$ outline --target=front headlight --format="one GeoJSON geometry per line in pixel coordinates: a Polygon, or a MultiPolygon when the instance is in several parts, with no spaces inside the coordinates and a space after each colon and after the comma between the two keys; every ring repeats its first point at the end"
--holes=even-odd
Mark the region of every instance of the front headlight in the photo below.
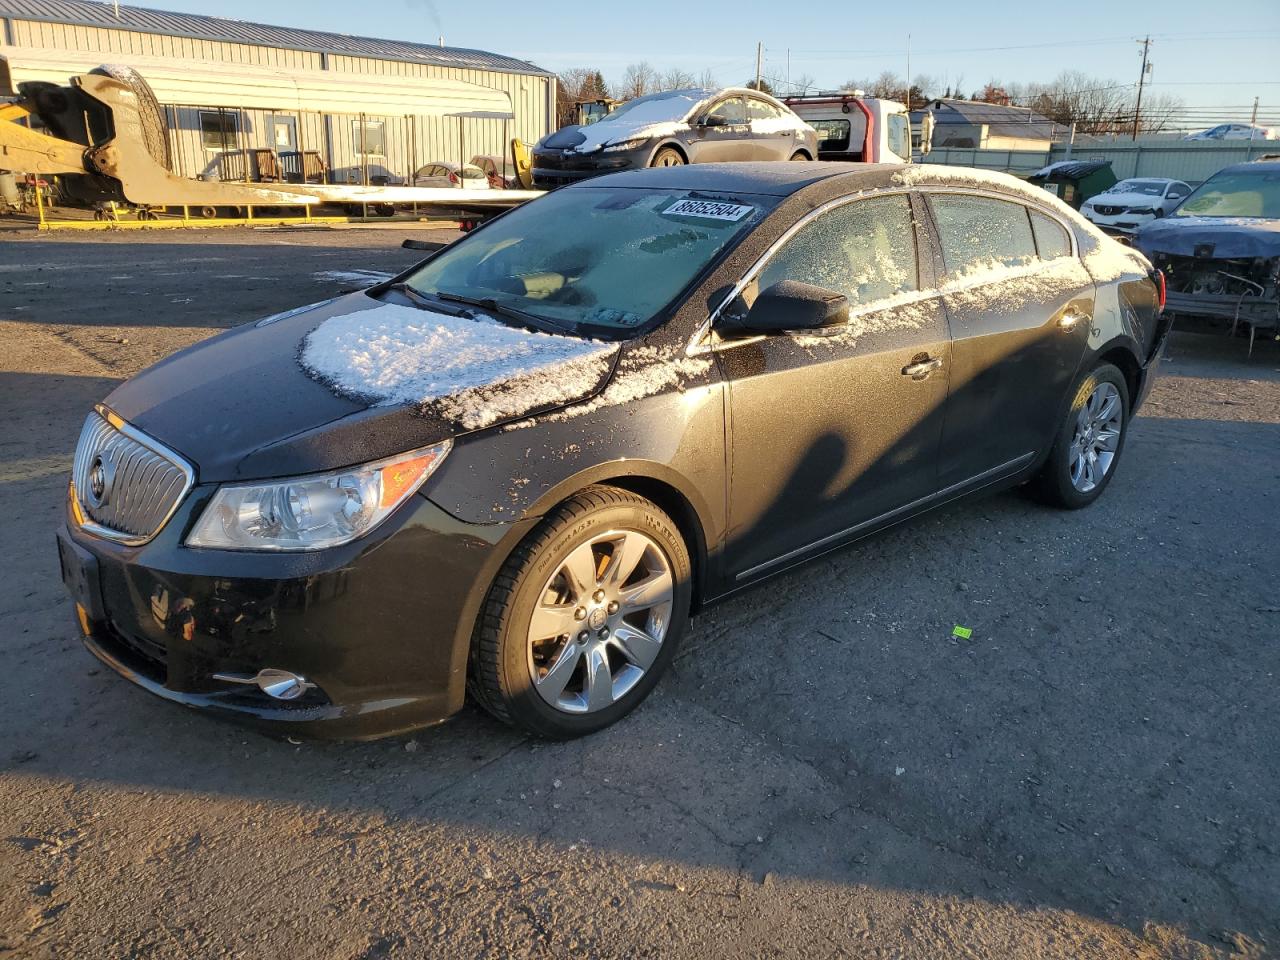
{"type": "Polygon", "coordinates": [[[384,460],[328,473],[274,481],[221,486],[204,510],[186,542],[187,546],[217,549],[286,551],[316,550],[347,543],[372,531],[435,471],[451,449],[451,441],[444,442],[384,460]]]}
{"type": "Polygon", "coordinates": [[[619,152],[637,149],[643,146],[651,140],[651,137],[639,137],[617,143],[607,145],[603,147],[603,152],[619,152]]]}

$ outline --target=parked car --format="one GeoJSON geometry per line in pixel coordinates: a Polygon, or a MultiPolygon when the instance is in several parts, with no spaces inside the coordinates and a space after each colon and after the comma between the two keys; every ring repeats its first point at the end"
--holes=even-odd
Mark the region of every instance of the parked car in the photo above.
{"type": "Polygon", "coordinates": [[[782,571],[947,502],[1023,483],[1060,508],[1087,507],[1114,481],[1131,417],[1150,387],[1165,329],[1149,264],[1056,201],[1008,176],[942,167],[743,163],[634,171],[578,184],[511,210],[380,286],[243,325],[176,354],[118,387],[88,415],[74,458],[66,524],[58,535],[62,567],[89,650],[124,677],[170,701],[307,735],[376,736],[440,721],[461,707],[465,690],[499,719],[540,735],[569,738],[617,721],[648,695],[674,658],[692,612],[782,571]]]}
{"type": "Polygon", "coordinates": [[[449,161],[438,161],[423,166],[417,170],[412,179],[411,185],[421,187],[447,187],[471,189],[490,189],[489,179],[481,168],[472,164],[460,164],[449,161]]]}
{"type": "Polygon", "coordinates": [[[492,189],[512,189],[518,186],[515,169],[511,161],[499,155],[478,155],[471,158],[471,164],[482,171],[492,189]]]}
{"type": "Polygon", "coordinates": [[[694,89],[670,91],[632,99],[588,126],[570,125],[543,138],[533,148],[532,173],[535,188],[550,189],[590,177],[628,169],[721,161],[786,160],[811,160],[816,158],[818,133],[781,102],[763,93],[741,87],[718,90],[694,89]]]}
{"type": "Polygon", "coordinates": [[[1184,140],[1192,141],[1215,140],[1271,140],[1280,139],[1280,132],[1273,128],[1251,124],[1239,123],[1224,123],[1206,130],[1183,136],[1184,140]]]}
{"type": "Polygon", "coordinates": [[[1098,227],[1119,233],[1132,233],[1144,224],[1167,215],[1193,191],[1185,182],[1163,178],[1132,178],[1120,181],[1106,190],[1085,201],[1080,208],[1083,215],[1098,227]]]}
{"type": "Polygon", "coordinates": [[[1228,166],[1205,180],[1168,218],[1145,225],[1136,235],[1134,243],[1168,278],[1169,310],[1174,313],[1246,323],[1252,338],[1257,329],[1280,330],[1280,161],[1255,161],[1228,166]]]}

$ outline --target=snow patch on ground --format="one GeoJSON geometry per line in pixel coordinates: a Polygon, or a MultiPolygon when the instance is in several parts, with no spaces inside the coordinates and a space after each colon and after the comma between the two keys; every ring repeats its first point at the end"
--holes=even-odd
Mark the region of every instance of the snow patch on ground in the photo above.
{"type": "Polygon", "coordinates": [[[357,284],[363,287],[369,287],[389,280],[393,275],[388,273],[368,270],[352,270],[348,271],[336,270],[313,272],[313,279],[317,281],[351,283],[357,284]]]}
{"type": "Polygon", "coordinates": [[[513,328],[487,318],[474,319],[386,303],[380,307],[328,318],[306,337],[299,360],[306,371],[341,394],[377,405],[411,404],[434,409],[468,429],[479,429],[539,407],[563,404],[587,395],[607,373],[616,345],[513,328]]]}

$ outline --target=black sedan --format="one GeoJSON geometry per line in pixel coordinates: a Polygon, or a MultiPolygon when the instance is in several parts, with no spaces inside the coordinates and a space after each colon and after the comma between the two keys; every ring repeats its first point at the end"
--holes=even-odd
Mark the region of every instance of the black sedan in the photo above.
{"type": "Polygon", "coordinates": [[[1053,198],[1008,178],[951,169],[819,164],[707,165],[612,175],[550,194],[499,217],[382,286],[245,325],[170,357],[118,388],[88,416],[76,453],[59,553],[88,648],[127,679],[171,701],[308,734],[367,738],[427,725],[460,709],[466,692],[498,718],[543,736],[579,736],[618,720],[647,696],[675,655],[692,613],[765,578],[956,498],[1021,484],[1058,507],[1086,507],[1113,481],[1131,416],[1150,386],[1164,333],[1160,278],[1141,256],[1114,243],[1053,198]]]}

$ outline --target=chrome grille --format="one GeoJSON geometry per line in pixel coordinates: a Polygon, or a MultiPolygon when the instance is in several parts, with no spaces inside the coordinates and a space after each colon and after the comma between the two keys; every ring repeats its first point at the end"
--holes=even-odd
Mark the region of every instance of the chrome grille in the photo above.
{"type": "Polygon", "coordinates": [[[72,475],[77,502],[86,519],[84,528],[103,537],[131,544],[143,543],[156,535],[189,490],[194,480],[193,470],[180,457],[126,424],[114,427],[99,410],[89,414],[82,430],[74,458],[72,475]]]}

